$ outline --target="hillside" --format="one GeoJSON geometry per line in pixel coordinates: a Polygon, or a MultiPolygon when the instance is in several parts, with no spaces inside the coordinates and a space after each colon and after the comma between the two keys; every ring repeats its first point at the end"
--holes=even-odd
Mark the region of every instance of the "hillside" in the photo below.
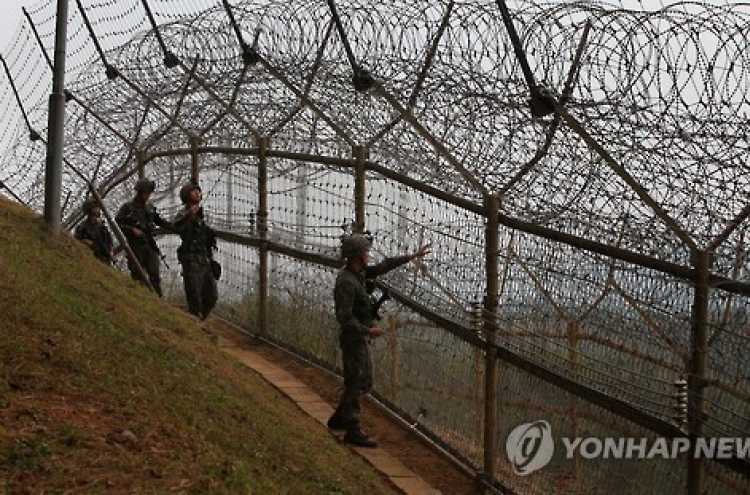
{"type": "Polygon", "coordinates": [[[67,236],[54,240],[46,234],[42,219],[25,208],[0,197],[0,449],[0,493],[76,492],[81,493],[395,493],[389,484],[365,462],[343,446],[262,379],[220,351],[194,318],[163,302],[122,274],[97,262],[85,248],[67,236]]]}

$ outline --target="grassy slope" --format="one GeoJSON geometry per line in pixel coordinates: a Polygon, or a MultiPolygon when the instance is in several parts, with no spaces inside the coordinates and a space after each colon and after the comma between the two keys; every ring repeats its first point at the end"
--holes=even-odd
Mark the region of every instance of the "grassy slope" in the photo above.
{"type": "Polygon", "coordinates": [[[42,220],[26,209],[0,198],[0,457],[0,492],[171,493],[393,493],[383,479],[259,377],[222,353],[201,330],[195,319],[159,300],[122,274],[100,264],[83,247],[66,236],[55,241],[46,234],[42,220]]]}

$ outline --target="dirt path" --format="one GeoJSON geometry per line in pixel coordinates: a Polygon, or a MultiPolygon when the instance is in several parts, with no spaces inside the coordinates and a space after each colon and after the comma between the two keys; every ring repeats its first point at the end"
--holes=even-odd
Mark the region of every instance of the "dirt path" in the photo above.
{"type": "MultiPolygon", "coordinates": [[[[382,449],[445,495],[466,495],[478,493],[474,482],[471,477],[410,429],[391,418],[374,404],[367,401],[364,405],[364,429],[378,441],[382,449]]],[[[278,348],[253,337],[220,320],[211,318],[211,327],[218,331],[221,337],[237,348],[250,350],[291,374],[319,396],[332,407],[336,406],[342,386],[340,378],[309,364],[278,348]]]]}

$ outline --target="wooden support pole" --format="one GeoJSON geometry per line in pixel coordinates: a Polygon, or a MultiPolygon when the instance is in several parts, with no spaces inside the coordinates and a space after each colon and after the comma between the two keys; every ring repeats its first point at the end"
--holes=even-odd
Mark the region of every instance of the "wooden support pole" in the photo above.
{"type": "MultiPolygon", "coordinates": [[[[688,377],[688,431],[694,450],[696,446],[696,440],[704,435],[703,415],[704,411],[704,392],[706,384],[708,342],[709,326],[709,278],[712,261],[712,252],[705,250],[693,251],[693,263],[695,271],[694,288],[694,301],[692,309],[690,373],[688,377]]],[[[699,495],[704,493],[705,460],[694,455],[690,455],[687,462],[688,479],[687,490],[688,495],[699,495]]]]}
{"type": "Polygon", "coordinates": [[[259,242],[259,284],[258,317],[257,327],[260,334],[265,336],[268,332],[268,319],[269,285],[268,269],[269,271],[269,253],[267,235],[268,203],[268,172],[267,161],[268,139],[264,137],[257,138],[259,151],[258,174],[258,191],[259,199],[257,215],[257,223],[259,242]]]}
{"type": "Polygon", "coordinates": [[[499,201],[497,197],[487,196],[485,200],[487,215],[485,238],[485,257],[486,291],[483,308],[483,332],[488,343],[486,350],[485,361],[484,445],[484,471],[488,484],[494,484],[497,461],[498,409],[498,355],[495,343],[497,332],[497,311],[499,295],[499,201]]]}

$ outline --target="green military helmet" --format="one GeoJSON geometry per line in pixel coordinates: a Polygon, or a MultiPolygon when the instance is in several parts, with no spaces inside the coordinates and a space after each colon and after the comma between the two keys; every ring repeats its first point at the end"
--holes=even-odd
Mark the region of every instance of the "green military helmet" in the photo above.
{"type": "Polygon", "coordinates": [[[81,207],[82,211],[84,215],[88,215],[94,207],[99,207],[99,205],[97,201],[93,198],[87,198],[83,203],[81,207]]]}
{"type": "Polygon", "coordinates": [[[343,259],[349,259],[359,255],[371,248],[371,242],[369,238],[362,234],[353,234],[343,239],[341,246],[341,254],[343,259]]]}
{"type": "Polygon", "coordinates": [[[155,191],[156,185],[154,181],[146,178],[141,178],[136,181],[134,188],[136,192],[147,192],[151,193],[155,191]]]}
{"type": "Polygon", "coordinates": [[[179,195],[181,200],[183,204],[187,204],[189,199],[189,195],[192,191],[196,189],[201,191],[200,186],[195,182],[191,181],[181,187],[179,195]]]}

